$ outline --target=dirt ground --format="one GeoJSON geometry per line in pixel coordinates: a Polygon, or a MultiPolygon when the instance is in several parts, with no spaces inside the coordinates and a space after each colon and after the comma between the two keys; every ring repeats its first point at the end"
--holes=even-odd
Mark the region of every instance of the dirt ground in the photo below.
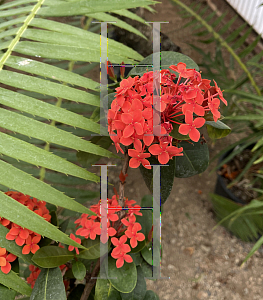
{"type": "MultiPolygon", "coordinates": [[[[165,204],[162,214],[162,237],[163,257],[161,267],[162,277],[170,277],[170,279],[160,279],[156,282],[148,280],[147,286],[158,294],[161,300],[172,300],[176,299],[193,300],[203,299],[216,300],[263,300],[263,251],[259,250],[250,260],[241,267],[240,266],[253,244],[240,241],[221,227],[212,230],[216,223],[209,198],[209,193],[213,192],[216,180],[216,173],[209,173],[217,162],[213,162],[203,174],[185,179],[176,179],[170,196],[165,204]]],[[[147,12],[144,18],[154,21],[169,21],[169,24],[162,24],[162,31],[177,45],[181,47],[183,53],[191,57],[198,63],[201,58],[190,47],[187,43],[192,41],[188,31],[181,28],[185,21],[181,19],[177,12],[178,8],[174,6],[167,0],[163,0],[161,4],[156,6],[157,13],[153,16],[147,12]]],[[[149,193],[139,171],[129,169],[128,183],[125,195],[132,199],[139,199],[144,195],[149,193]]],[[[217,141],[215,145],[209,144],[211,158],[226,145],[233,142],[237,136],[231,135],[228,137],[217,141]]],[[[117,183],[118,179],[111,178],[117,183]]]]}

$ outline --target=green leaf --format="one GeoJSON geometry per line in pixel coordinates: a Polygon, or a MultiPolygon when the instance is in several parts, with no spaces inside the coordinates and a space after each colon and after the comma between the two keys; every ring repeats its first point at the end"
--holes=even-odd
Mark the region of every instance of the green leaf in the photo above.
{"type": "MultiPolygon", "coordinates": [[[[162,51],[161,53],[161,70],[164,69],[169,69],[172,73],[176,73],[170,69],[168,68],[172,65],[176,65],[180,62],[181,62],[185,63],[187,68],[193,68],[197,70],[198,72],[199,68],[198,65],[190,58],[187,56],[177,52],[167,51],[162,51]]],[[[153,59],[159,59],[160,61],[159,53],[155,53],[148,56],[139,63],[140,64],[144,65],[148,65],[148,67],[142,67],[136,66],[129,72],[128,76],[135,75],[137,75],[142,76],[145,72],[150,71],[152,71],[153,59]]]]}
{"type": "Polygon", "coordinates": [[[53,79],[59,81],[65,82],[74,85],[80,86],[89,89],[93,90],[97,87],[98,83],[89,78],[84,77],[74,73],[45,63],[30,59],[26,59],[22,57],[14,56],[10,56],[5,64],[10,67],[30,73],[53,79]]]}
{"type": "Polygon", "coordinates": [[[81,0],[77,2],[71,2],[67,3],[58,5],[53,5],[49,7],[44,7],[39,10],[38,15],[45,16],[65,16],[82,15],[86,13],[104,12],[109,11],[115,9],[120,9],[131,8],[139,6],[144,6],[154,4],[154,1],[142,0],[144,1],[138,0],[133,0],[132,2],[129,0],[123,0],[120,2],[117,0],[111,0],[110,3],[106,1],[102,0],[97,0],[96,2],[92,1],[93,2],[81,0]]]}
{"type": "Polygon", "coordinates": [[[147,288],[146,287],[146,283],[144,277],[143,271],[142,271],[141,267],[137,267],[137,282],[135,287],[131,293],[121,293],[122,300],[143,300],[145,296],[147,288]]]}
{"type": "Polygon", "coordinates": [[[159,298],[157,294],[151,290],[147,290],[144,300],[159,300],[159,298]]]}
{"type": "Polygon", "coordinates": [[[132,257],[134,264],[135,262],[136,267],[140,265],[141,265],[141,264],[143,261],[143,259],[141,255],[140,256],[140,252],[136,252],[138,253],[130,253],[128,254],[132,257]]]}
{"type": "Polygon", "coordinates": [[[21,160],[35,165],[40,166],[77,177],[97,182],[99,181],[99,177],[71,163],[66,161],[66,160],[54,155],[53,154],[35,146],[27,143],[16,138],[10,136],[1,132],[0,133],[2,144],[0,144],[0,153],[10,156],[18,160],[21,160]]]}
{"type": "Polygon", "coordinates": [[[56,83],[46,80],[30,76],[23,74],[5,70],[1,70],[0,75],[0,79],[2,83],[19,88],[43,94],[70,100],[72,101],[79,102],[95,106],[100,106],[99,97],[77,89],[60,84],[56,83]]]}
{"type": "Polygon", "coordinates": [[[95,300],[121,300],[121,296],[119,292],[119,291],[116,290],[111,283],[111,282],[105,279],[97,279],[95,290],[95,300]]]}
{"type": "Polygon", "coordinates": [[[128,293],[132,292],[136,285],[137,279],[137,271],[134,262],[130,263],[124,262],[124,264],[121,268],[117,268],[116,265],[116,260],[111,257],[109,257],[108,264],[108,274],[110,283],[112,284],[114,288],[123,293],[128,293]]]}
{"type": "MultiPolygon", "coordinates": [[[[98,235],[95,240],[87,239],[86,238],[83,242],[83,247],[84,245],[87,250],[80,250],[80,254],[78,256],[79,258],[90,259],[95,259],[100,257],[104,255],[107,252],[103,253],[100,253],[100,238],[98,235]]],[[[108,246],[110,250],[110,243],[108,240],[108,246]]]]}
{"type": "Polygon", "coordinates": [[[44,182],[39,180],[28,174],[1,160],[0,161],[0,182],[12,190],[18,190],[24,194],[29,195],[43,201],[75,211],[83,213],[93,214],[92,211],[73,200],[44,182]]]}
{"type": "Polygon", "coordinates": [[[112,25],[122,28],[135,34],[142,37],[142,38],[146,39],[145,35],[143,34],[138,30],[132,26],[116,17],[113,16],[106,13],[94,13],[92,14],[88,13],[86,15],[94,19],[106,22],[114,22],[112,25]]]}
{"type": "Polygon", "coordinates": [[[84,248],[84,247],[78,244],[67,236],[67,235],[58,230],[57,228],[35,213],[17,201],[1,192],[0,193],[0,205],[1,207],[0,216],[17,224],[32,231],[44,236],[48,237],[53,240],[61,242],[72,246],[84,248]],[[9,208],[12,207],[12,210],[9,208]]]}
{"type": "Polygon", "coordinates": [[[65,248],[61,248],[57,246],[46,246],[41,248],[33,255],[32,260],[39,266],[43,268],[54,268],[64,264],[74,258],[74,254],[66,249],[65,248]]]}
{"type": "Polygon", "coordinates": [[[37,2],[37,0],[15,0],[17,1],[13,1],[8,3],[3,4],[0,6],[0,10],[11,8],[15,6],[26,4],[34,2],[37,2]]]}
{"type": "Polygon", "coordinates": [[[181,178],[185,178],[190,177],[203,172],[207,169],[209,162],[209,152],[207,144],[205,143],[202,144],[200,140],[198,143],[192,142],[191,143],[183,141],[178,144],[178,147],[183,147],[183,156],[178,156],[174,157],[175,163],[175,177],[181,178]]]}
{"type": "Polygon", "coordinates": [[[66,294],[65,287],[63,281],[61,270],[57,267],[58,268],[50,269],[42,269],[37,279],[33,290],[31,295],[30,300],[49,300],[47,299],[65,300],[67,299],[66,294]]]}
{"type": "Polygon", "coordinates": [[[8,288],[2,285],[0,285],[0,299],[7,300],[14,300],[16,295],[16,291],[8,288]]]}
{"type": "Polygon", "coordinates": [[[86,270],[85,266],[82,262],[78,261],[73,261],[72,266],[72,271],[75,278],[79,280],[83,280],[86,274],[86,270]]]}
{"type": "MultiPolygon", "coordinates": [[[[85,152],[79,151],[77,154],[77,158],[80,164],[85,167],[87,168],[91,167],[91,165],[98,161],[101,157],[100,155],[93,154],[89,154],[85,152]]],[[[112,139],[111,141],[110,137],[104,136],[95,136],[97,137],[92,137],[90,140],[91,143],[99,146],[104,149],[108,149],[111,145],[112,143],[112,139]]]]}
{"type": "MultiPolygon", "coordinates": [[[[77,36],[82,39],[89,43],[89,45],[93,44],[97,46],[100,45],[100,38],[103,43],[104,38],[99,35],[92,32],[81,29],[67,24],[54,21],[50,20],[46,20],[41,18],[36,18],[31,21],[30,25],[40,28],[62,33],[64,33],[67,35],[77,36]]],[[[113,52],[122,56],[125,52],[125,55],[134,59],[139,60],[143,59],[143,57],[132,49],[122,44],[111,39],[107,39],[108,44],[109,48],[109,52],[113,52]]],[[[85,71],[88,72],[89,70],[85,71]]]]}
{"type": "MultiPolygon", "coordinates": [[[[4,274],[0,269],[0,284],[4,284],[3,285],[24,295],[30,296],[32,289],[28,286],[26,282],[19,277],[16,273],[11,270],[8,274],[4,274]]],[[[4,300],[6,298],[0,298],[4,300]]]]}
{"type": "Polygon", "coordinates": [[[145,261],[151,266],[157,266],[156,264],[160,262],[153,262],[153,252],[160,252],[160,250],[158,246],[158,241],[156,238],[156,242],[154,244],[154,249],[151,248],[153,248],[152,245],[153,245],[152,242],[148,243],[143,249],[141,252],[141,254],[145,261]]]}
{"type": "MultiPolygon", "coordinates": [[[[23,54],[45,58],[52,58],[60,60],[68,60],[90,62],[100,62],[100,53],[99,49],[95,50],[91,50],[87,51],[87,49],[78,47],[59,45],[53,44],[40,42],[36,43],[37,42],[22,41],[17,44],[15,48],[16,52],[23,54]]],[[[122,61],[125,60],[125,63],[130,64],[136,63],[133,59],[129,59],[123,55],[109,54],[108,57],[111,62],[121,64],[122,61]]]]}
{"type": "MultiPolygon", "coordinates": [[[[11,241],[6,239],[6,236],[9,231],[9,229],[0,224],[0,243],[1,247],[5,248],[7,251],[15,255],[24,260],[24,261],[32,264],[32,263],[31,259],[32,255],[31,253],[26,255],[22,254],[22,247],[18,246],[15,242],[16,241],[11,241]]],[[[2,299],[1,296],[0,299],[2,299]]]]}
{"type": "MultiPolygon", "coordinates": [[[[164,166],[162,166],[155,157],[151,156],[153,157],[148,158],[149,161],[151,165],[161,165],[161,166],[160,170],[161,180],[161,188],[160,192],[161,196],[161,202],[163,205],[168,198],[172,189],[174,181],[175,171],[175,159],[169,160],[169,162],[164,166]]],[[[149,190],[152,192],[153,188],[153,166],[152,169],[147,169],[141,165],[139,166],[140,170],[146,184],[149,190]]]]}
{"type": "Polygon", "coordinates": [[[207,129],[208,134],[211,139],[219,139],[224,137],[228,135],[231,131],[230,127],[229,127],[222,122],[218,120],[216,121],[218,122],[211,121],[207,121],[205,122],[207,129]]]}

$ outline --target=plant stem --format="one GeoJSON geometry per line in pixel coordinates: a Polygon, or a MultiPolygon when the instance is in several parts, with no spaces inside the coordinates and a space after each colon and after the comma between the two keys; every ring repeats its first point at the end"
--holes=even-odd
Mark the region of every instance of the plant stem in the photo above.
{"type": "Polygon", "coordinates": [[[87,300],[93,287],[95,284],[97,279],[94,277],[97,277],[99,273],[100,269],[100,259],[98,259],[96,264],[91,274],[92,275],[87,275],[86,280],[86,284],[83,292],[81,296],[80,300],[87,300]]]}

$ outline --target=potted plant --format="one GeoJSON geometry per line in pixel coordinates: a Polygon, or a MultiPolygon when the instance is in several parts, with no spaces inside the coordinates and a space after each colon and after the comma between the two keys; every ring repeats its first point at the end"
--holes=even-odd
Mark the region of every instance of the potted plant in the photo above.
{"type": "MultiPolygon", "coordinates": [[[[217,171],[218,175],[215,190],[215,194],[211,194],[211,197],[214,209],[220,224],[224,226],[228,229],[235,235],[245,241],[256,241],[263,232],[262,204],[263,196],[263,122],[263,116],[262,105],[263,97],[241,91],[227,90],[226,92],[243,97],[239,101],[247,114],[226,117],[226,119],[230,119],[235,122],[238,122],[239,126],[244,125],[247,130],[247,135],[226,148],[217,155],[221,157],[217,166],[217,171]]],[[[263,242],[263,238],[260,238],[246,259],[252,255],[263,242]]]]}

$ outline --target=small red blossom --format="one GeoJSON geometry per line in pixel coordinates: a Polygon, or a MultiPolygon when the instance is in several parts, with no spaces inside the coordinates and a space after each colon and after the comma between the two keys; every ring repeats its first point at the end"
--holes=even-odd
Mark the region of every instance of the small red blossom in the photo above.
{"type": "Polygon", "coordinates": [[[168,163],[169,159],[174,156],[180,156],[184,154],[180,153],[183,151],[183,148],[178,148],[174,146],[169,146],[169,144],[167,143],[162,143],[162,142],[159,144],[155,144],[149,147],[149,152],[154,155],[158,155],[158,160],[161,164],[165,164],[168,163]]]}
{"type": "Polygon", "coordinates": [[[185,124],[180,125],[179,129],[179,133],[183,135],[185,135],[189,134],[190,139],[194,141],[194,142],[198,142],[200,138],[200,132],[196,129],[202,127],[205,123],[205,119],[200,117],[198,117],[193,120],[193,115],[190,111],[186,111],[185,116],[185,124]]]}
{"type": "Polygon", "coordinates": [[[137,246],[138,242],[138,241],[142,241],[146,238],[145,237],[143,233],[138,233],[138,231],[142,229],[141,225],[139,223],[135,223],[134,225],[126,230],[125,234],[129,239],[130,237],[130,243],[132,248],[135,248],[137,246]]]}
{"type": "Polygon", "coordinates": [[[34,254],[35,254],[38,249],[41,248],[36,244],[38,244],[41,238],[41,236],[40,235],[36,235],[32,238],[30,235],[26,240],[26,244],[23,248],[22,253],[25,254],[29,254],[30,252],[34,254]]]}
{"type": "MultiPolygon", "coordinates": [[[[81,244],[81,239],[76,237],[75,236],[75,235],[71,233],[70,236],[71,239],[75,241],[79,244],[81,244]]],[[[76,254],[79,254],[79,252],[78,248],[71,245],[68,247],[69,252],[70,251],[73,251],[75,248],[76,254]]]]}

